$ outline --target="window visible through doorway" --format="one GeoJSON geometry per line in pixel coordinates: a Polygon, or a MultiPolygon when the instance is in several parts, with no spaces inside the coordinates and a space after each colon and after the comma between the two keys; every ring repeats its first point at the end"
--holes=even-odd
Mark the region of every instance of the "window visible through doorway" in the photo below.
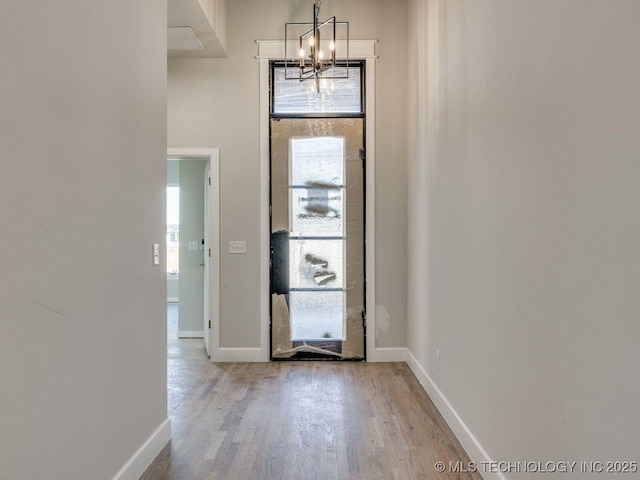
{"type": "Polygon", "coordinates": [[[166,210],[167,214],[166,223],[166,234],[167,256],[166,267],[168,276],[179,276],[179,253],[180,219],[180,186],[167,186],[167,203],[166,210]]]}

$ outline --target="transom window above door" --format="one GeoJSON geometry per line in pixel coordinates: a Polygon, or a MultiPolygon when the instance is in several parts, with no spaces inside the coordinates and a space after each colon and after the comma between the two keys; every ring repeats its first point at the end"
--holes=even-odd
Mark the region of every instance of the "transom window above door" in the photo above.
{"type": "MultiPolygon", "coordinates": [[[[273,62],[271,71],[272,81],[271,114],[280,115],[321,114],[344,114],[353,115],[364,114],[364,101],[363,74],[364,64],[360,62],[350,62],[348,69],[348,78],[320,78],[320,92],[317,91],[315,82],[285,79],[285,67],[277,62],[273,62]]],[[[348,67],[342,67],[336,70],[346,71],[348,67]]]]}

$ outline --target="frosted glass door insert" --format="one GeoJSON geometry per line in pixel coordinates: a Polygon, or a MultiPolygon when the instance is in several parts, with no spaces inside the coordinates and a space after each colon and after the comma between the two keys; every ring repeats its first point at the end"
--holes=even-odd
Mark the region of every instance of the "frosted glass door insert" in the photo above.
{"type": "Polygon", "coordinates": [[[272,240],[272,284],[284,285],[280,291],[272,291],[272,354],[274,358],[287,358],[299,352],[312,352],[349,358],[362,358],[364,354],[364,330],[362,318],[364,306],[364,201],[362,149],[363,141],[363,120],[359,118],[318,118],[314,119],[272,119],[272,187],[272,234],[278,241],[272,240]],[[282,267],[273,268],[276,263],[282,267]]]}

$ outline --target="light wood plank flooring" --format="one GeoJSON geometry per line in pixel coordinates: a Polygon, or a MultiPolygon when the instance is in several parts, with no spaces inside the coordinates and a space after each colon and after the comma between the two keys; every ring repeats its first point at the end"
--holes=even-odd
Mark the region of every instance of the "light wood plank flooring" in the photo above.
{"type": "Polygon", "coordinates": [[[169,358],[169,413],[172,423],[172,441],[170,446],[168,468],[161,477],[159,472],[148,477],[163,480],[227,479],[238,480],[408,480],[412,479],[481,480],[479,474],[437,473],[434,469],[434,462],[469,461],[461,447],[408,367],[402,363],[372,364],[353,362],[295,362],[212,364],[205,359],[169,358]]]}

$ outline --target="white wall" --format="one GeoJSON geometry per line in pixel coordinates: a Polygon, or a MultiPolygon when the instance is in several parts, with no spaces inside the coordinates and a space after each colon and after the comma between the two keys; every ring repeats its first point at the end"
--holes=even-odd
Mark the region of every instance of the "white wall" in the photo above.
{"type": "MultiPolygon", "coordinates": [[[[636,380],[640,354],[637,290],[640,283],[640,216],[640,164],[640,48],[640,1],[565,1],[501,0],[473,1],[413,0],[410,105],[416,105],[410,114],[409,206],[409,256],[419,260],[410,263],[408,343],[416,369],[429,377],[447,400],[493,460],[639,460],[640,434],[640,383],[636,380]],[[441,368],[435,366],[435,349],[441,351],[441,368]]],[[[510,478],[540,478],[533,475],[506,475],[510,478]]]]}
{"type": "MultiPolygon", "coordinates": [[[[164,243],[164,194],[166,182],[166,2],[115,0],[107,2],[22,0],[2,3],[0,23],[0,223],[3,234],[0,255],[0,478],[8,480],[59,479],[71,480],[111,479],[158,428],[166,424],[166,274],[163,266],[151,266],[152,243],[164,243]]],[[[137,475],[135,467],[127,474],[137,475]]]]}
{"type": "MultiPolygon", "coordinates": [[[[228,33],[228,59],[171,59],[169,63],[168,107],[168,142],[170,147],[219,147],[221,167],[221,262],[220,347],[260,347],[260,273],[259,242],[260,238],[259,99],[259,75],[256,40],[284,39],[284,22],[312,20],[312,3],[306,0],[290,1],[235,0],[227,5],[228,33]],[[247,240],[247,255],[228,255],[226,247],[230,240],[247,240]]],[[[406,200],[404,193],[406,180],[406,95],[407,1],[361,0],[336,1],[324,0],[320,16],[336,15],[338,19],[350,21],[352,39],[380,39],[377,49],[380,58],[377,62],[376,131],[376,238],[378,326],[377,347],[404,347],[406,343],[405,319],[406,295],[406,200]]]]}
{"type": "Polygon", "coordinates": [[[177,276],[172,277],[168,276],[167,279],[167,302],[179,302],[179,277],[177,276]]]}

